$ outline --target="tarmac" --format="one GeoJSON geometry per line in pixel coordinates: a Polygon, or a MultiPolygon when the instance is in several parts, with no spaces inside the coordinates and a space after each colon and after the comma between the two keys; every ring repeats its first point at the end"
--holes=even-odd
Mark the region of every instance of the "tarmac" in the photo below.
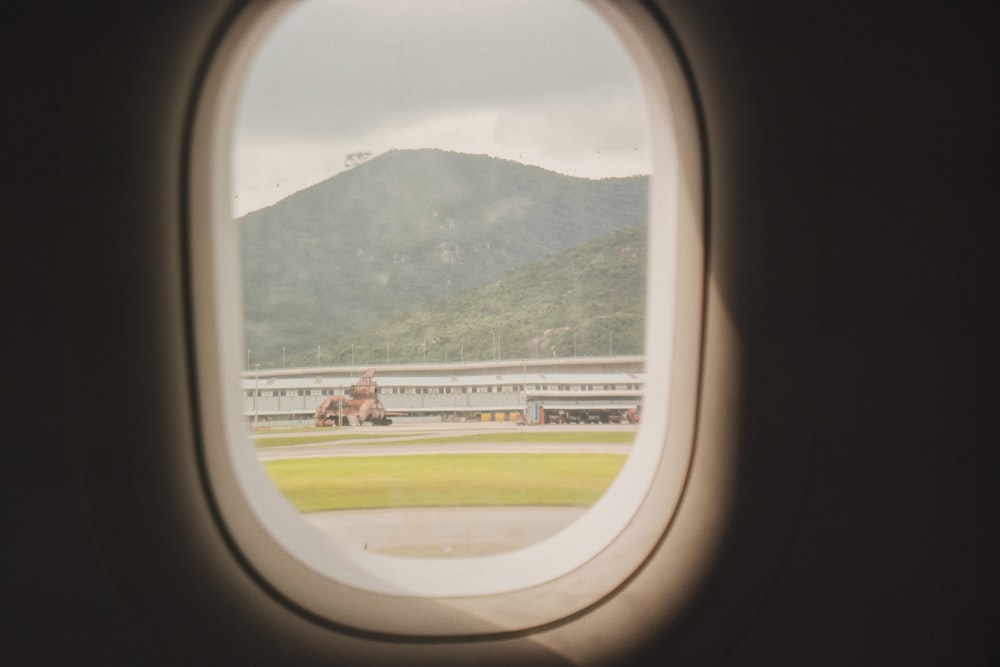
{"type": "Polygon", "coordinates": [[[390,555],[435,558],[462,557],[508,552],[542,541],[567,526],[587,510],[583,507],[523,506],[491,507],[402,508],[369,510],[345,510],[311,513],[303,515],[307,522],[329,537],[369,551],[390,555]]]}

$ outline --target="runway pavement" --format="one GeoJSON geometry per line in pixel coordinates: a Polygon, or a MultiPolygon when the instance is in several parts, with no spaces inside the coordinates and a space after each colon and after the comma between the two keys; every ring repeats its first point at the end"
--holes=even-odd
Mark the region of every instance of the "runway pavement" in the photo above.
{"type": "MultiPolygon", "coordinates": [[[[330,435],[339,439],[326,442],[257,449],[257,459],[263,461],[303,458],[350,456],[375,456],[486,453],[596,453],[629,454],[632,443],[545,442],[543,436],[536,442],[463,442],[455,436],[466,434],[479,436],[492,433],[516,433],[528,435],[535,433],[594,431],[635,431],[635,426],[560,426],[516,427],[504,424],[451,424],[445,423],[403,427],[348,427],[329,431],[330,435]],[[435,439],[445,436],[456,440],[448,443],[433,442],[424,444],[415,441],[421,439],[435,439]],[[350,439],[351,434],[356,434],[358,439],[350,439]]],[[[317,428],[295,433],[283,433],[274,437],[286,437],[298,435],[317,436],[317,428]]],[[[255,438],[273,437],[260,433],[254,433],[255,438]]]]}
{"type": "Polygon", "coordinates": [[[371,510],[347,510],[304,514],[306,521],[327,536],[369,551],[398,556],[447,558],[481,555],[515,550],[543,540],[565,527],[587,510],[581,507],[449,507],[445,508],[406,508],[371,510]]]}
{"type": "MultiPolygon", "coordinates": [[[[585,507],[507,506],[499,507],[396,508],[367,510],[341,510],[303,514],[304,519],[324,535],[369,551],[398,556],[443,558],[482,555],[516,550],[547,538],[568,525],[586,511],[585,507]]],[[[530,437],[523,442],[412,442],[421,438],[430,439],[465,434],[502,433],[540,434],[558,431],[635,431],[635,426],[577,425],[519,427],[509,424],[444,423],[383,427],[351,427],[329,431],[339,439],[318,443],[257,449],[257,456],[260,461],[318,457],[428,455],[451,453],[599,453],[628,454],[632,443],[545,442],[541,434],[538,442],[531,442],[530,437]],[[357,434],[358,438],[343,437],[357,434]]],[[[305,429],[299,434],[284,432],[273,436],[316,435],[318,429],[305,429]]],[[[254,437],[269,437],[258,432],[254,437]]]]}

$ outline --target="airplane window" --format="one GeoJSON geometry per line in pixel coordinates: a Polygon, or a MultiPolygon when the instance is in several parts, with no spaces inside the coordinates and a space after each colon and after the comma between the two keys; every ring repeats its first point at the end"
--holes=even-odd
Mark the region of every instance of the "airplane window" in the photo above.
{"type": "Polygon", "coordinates": [[[450,558],[515,550],[549,537],[575,520],[604,493],[629,455],[641,413],[642,392],[621,391],[588,397],[590,382],[613,383],[644,371],[647,200],[651,157],[646,108],[637,74],[617,37],[591,9],[573,0],[536,3],[487,0],[309,2],[289,11],[262,41],[242,83],[232,147],[234,216],[240,231],[246,360],[241,386],[251,393],[243,408],[258,458],[279,491],[323,534],[368,551],[405,556],[450,558]],[[324,400],[280,401],[259,386],[274,382],[296,389],[320,375],[324,400]],[[545,373],[565,378],[553,394],[522,388],[545,373]],[[477,379],[481,396],[458,395],[453,385],[477,379]]]}
{"type": "Polygon", "coordinates": [[[190,252],[202,464],[218,523],[237,559],[276,597],[336,627],[407,636],[503,635],[575,615],[620,586],[652,554],[681,498],[693,445],[703,286],[700,138],[684,73],[666,37],[639,2],[399,0],[342,2],[256,2],[235,17],[206,74],[191,133],[190,252]]]}

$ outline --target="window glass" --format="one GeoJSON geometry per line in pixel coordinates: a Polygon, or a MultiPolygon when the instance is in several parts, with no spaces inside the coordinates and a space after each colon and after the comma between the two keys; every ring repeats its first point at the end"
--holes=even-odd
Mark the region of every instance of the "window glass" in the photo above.
{"type": "Polygon", "coordinates": [[[509,551],[541,540],[569,524],[601,496],[629,455],[642,399],[633,392],[595,396],[591,386],[642,388],[624,381],[644,376],[647,193],[651,163],[646,111],[637,75],[616,37],[586,5],[572,0],[526,1],[488,0],[342,0],[304,3],[289,10],[260,45],[242,88],[233,143],[233,211],[241,236],[245,348],[245,415],[258,456],[274,483],[317,531],[367,550],[396,556],[451,557],[509,551]],[[279,380],[303,401],[281,401],[259,385],[279,380]],[[545,385],[546,375],[563,381],[545,385]]]}

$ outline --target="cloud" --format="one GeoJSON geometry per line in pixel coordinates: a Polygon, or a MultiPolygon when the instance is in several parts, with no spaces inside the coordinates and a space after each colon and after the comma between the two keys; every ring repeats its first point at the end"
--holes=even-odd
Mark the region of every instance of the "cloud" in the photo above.
{"type": "MultiPolygon", "coordinates": [[[[260,50],[244,85],[235,134],[235,170],[241,210],[251,210],[251,192],[301,181],[303,187],[341,170],[345,153],[365,149],[378,153],[391,148],[433,147],[513,158],[530,154],[530,163],[572,164],[571,154],[589,155],[592,161],[602,147],[608,153],[631,148],[634,159],[649,140],[640,88],[623,48],[593,11],[575,0],[314,0],[293,8],[276,26],[260,50]]],[[[615,167],[628,173],[648,170],[639,159],[634,169],[615,167]]]]}

